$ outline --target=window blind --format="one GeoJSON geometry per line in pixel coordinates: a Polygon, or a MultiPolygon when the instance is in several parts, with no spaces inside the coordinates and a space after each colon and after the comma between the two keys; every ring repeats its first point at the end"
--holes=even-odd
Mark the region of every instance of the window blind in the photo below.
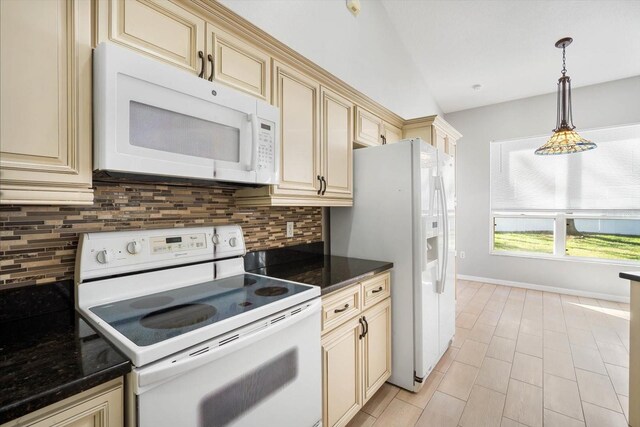
{"type": "Polygon", "coordinates": [[[534,151],[547,140],[548,136],[505,141],[493,141],[490,146],[491,208],[495,211],[547,210],[562,211],[589,210],[640,210],[640,124],[627,126],[581,131],[581,136],[596,143],[599,147],[594,150],[573,154],[549,156],[535,156],[534,151]]]}

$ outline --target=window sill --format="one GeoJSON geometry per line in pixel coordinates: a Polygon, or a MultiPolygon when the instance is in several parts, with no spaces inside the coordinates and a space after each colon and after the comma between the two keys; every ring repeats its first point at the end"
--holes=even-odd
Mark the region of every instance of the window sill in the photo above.
{"type": "Polygon", "coordinates": [[[572,262],[594,264],[601,264],[619,266],[623,267],[632,266],[636,267],[640,266],[640,261],[617,260],[613,259],[585,258],[587,257],[558,256],[547,254],[524,252],[500,251],[490,250],[490,255],[495,256],[502,256],[524,258],[545,260],[567,262],[572,262]]]}

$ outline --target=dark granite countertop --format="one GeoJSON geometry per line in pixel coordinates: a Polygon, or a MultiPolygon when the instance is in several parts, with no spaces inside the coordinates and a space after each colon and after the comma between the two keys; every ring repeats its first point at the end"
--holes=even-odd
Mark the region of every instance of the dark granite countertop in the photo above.
{"type": "Polygon", "coordinates": [[[621,272],[619,275],[620,278],[627,279],[633,281],[640,282],[640,271],[637,271],[633,272],[621,272]]]}
{"type": "Polygon", "coordinates": [[[245,257],[245,269],[249,272],[321,287],[321,294],[325,295],[392,268],[394,263],[338,256],[324,255],[321,241],[317,243],[251,253],[245,257]]]}
{"type": "Polygon", "coordinates": [[[68,288],[68,284],[64,286],[37,285],[32,289],[14,289],[0,292],[0,310],[3,316],[0,322],[0,382],[2,389],[0,396],[0,424],[7,422],[123,375],[131,370],[130,362],[81,318],[69,303],[61,305],[60,289],[68,288]],[[41,315],[34,312],[35,301],[47,301],[41,315]],[[15,313],[29,304],[29,317],[19,317],[15,313]],[[51,292],[48,299],[46,293],[51,292]]]}

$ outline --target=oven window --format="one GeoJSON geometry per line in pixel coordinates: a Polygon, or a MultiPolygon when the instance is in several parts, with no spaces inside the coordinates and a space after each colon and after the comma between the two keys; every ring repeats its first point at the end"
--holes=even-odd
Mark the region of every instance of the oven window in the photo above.
{"type": "Polygon", "coordinates": [[[178,113],[130,100],[130,116],[129,137],[130,145],[173,153],[238,163],[240,154],[240,129],[178,113]]]}

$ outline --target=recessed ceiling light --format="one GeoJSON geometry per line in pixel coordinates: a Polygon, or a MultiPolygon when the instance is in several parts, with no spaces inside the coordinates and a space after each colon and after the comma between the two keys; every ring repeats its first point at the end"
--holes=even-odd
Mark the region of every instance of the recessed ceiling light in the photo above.
{"type": "Polygon", "coordinates": [[[470,87],[475,91],[478,91],[482,89],[483,86],[480,84],[475,84],[470,87]]]}

